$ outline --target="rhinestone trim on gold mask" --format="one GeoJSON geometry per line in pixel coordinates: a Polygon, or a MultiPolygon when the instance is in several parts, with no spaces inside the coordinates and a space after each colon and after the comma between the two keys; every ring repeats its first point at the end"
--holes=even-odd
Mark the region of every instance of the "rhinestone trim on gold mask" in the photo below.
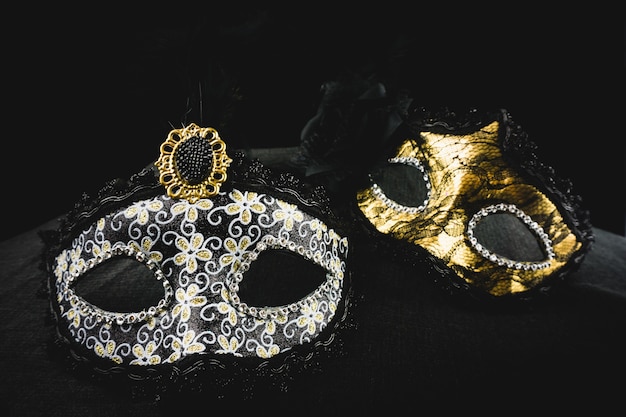
{"type": "MultiPolygon", "coordinates": [[[[394,158],[417,159],[425,165],[431,187],[431,195],[420,211],[401,210],[385,201],[376,184],[357,192],[358,208],[378,231],[422,247],[441,260],[468,284],[495,296],[522,293],[536,287],[566,264],[582,246],[582,242],[568,226],[555,204],[537,188],[529,183],[507,163],[499,142],[502,125],[499,121],[494,121],[475,131],[465,134],[421,132],[418,139],[407,139],[398,147],[394,158]],[[484,218],[493,206],[515,214],[536,235],[546,259],[538,261],[513,261],[488,251],[474,241],[473,230],[476,221],[484,218]]],[[[515,236],[502,236],[503,239],[515,239],[515,236]]]]}

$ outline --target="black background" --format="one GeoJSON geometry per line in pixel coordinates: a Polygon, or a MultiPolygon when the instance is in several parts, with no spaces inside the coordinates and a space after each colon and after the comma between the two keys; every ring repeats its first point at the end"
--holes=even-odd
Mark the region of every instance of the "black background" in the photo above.
{"type": "Polygon", "coordinates": [[[82,192],[93,193],[109,179],[129,176],[158,157],[158,148],[173,126],[181,127],[187,100],[207,64],[217,62],[237,81],[242,99],[237,114],[237,127],[228,139],[230,147],[298,146],[300,130],[317,109],[321,84],[340,74],[374,70],[410,88],[417,103],[426,106],[506,108],[539,147],[540,158],[555,169],[558,176],[571,179],[586,208],[590,209],[592,225],[624,235],[624,173],[623,92],[624,48],[621,22],[611,23],[609,12],[558,10],[476,10],[409,8],[386,4],[371,8],[338,9],[321,5],[292,8],[172,8],[67,10],[57,7],[21,10],[5,15],[4,80],[5,116],[3,144],[3,196],[5,215],[3,239],[32,228],[71,209],[82,192]]]}

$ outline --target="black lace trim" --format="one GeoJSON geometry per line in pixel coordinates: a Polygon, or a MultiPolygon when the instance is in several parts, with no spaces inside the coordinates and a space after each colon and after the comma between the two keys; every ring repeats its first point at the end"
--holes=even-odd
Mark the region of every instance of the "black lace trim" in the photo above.
{"type": "Polygon", "coordinates": [[[519,124],[514,121],[510,113],[505,109],[483,111],[473,108],[462,111],[455,111],[448,108],[436,109],[427,109],[423,107],[413,109],[408,119],[407,124],[414,133],[427,129],[436,132],[445,132],[466,133],[474,131],[491,122],[497,120],[501,122],[505,130],[502,139],[503,154],[507,161],[519,168],[525,179],[543,191],[563,209],[561,213],[574,232],[583,242],[582,256],[588,251],[595,240],[590,219],[590,213],[584,206],[581,196],[575,193],[574,186],[571,180],[557,176],[554,168],[541,161],[538,155],[538,146],[528,135],[519,124]]]}
{"type": "MultiPolygon", "coordinates": [[[[96,219],[134,201],[155,196],[165,192],[158,180],[158,170],[151,164],[127,179],[117,178],[109,181],[93,195],[83,193],[72,209],[62,217],[56,230],[42,232],[41,236],[47,246],[55,246],[63,244],[89,225],[96,219]]],[[[246,187],[259,192],[266,192],[285,200],[299,205],[311,214],[329,221],[333,227],[340,227],[340,221],[331,208],[331,201],[323,186],[310,184],[294,173],[272,169],[263,165],[260,161],[247,158],[242,151],[235,151],[232,164],[228,171],[228,179],[222,190],[231,190],[235,185],[246,187]]]]}
{"type": "MultiPolygon", "coordinates": [[[[49,346],[49,353],[78,375],[108,385],[117,392],[130,394],[135,399],[161,400],[165,398],[200,394],[222,399],[234,398],[247,399],[267,393],[275,394],[287,391],[298,375],[307,372],[320,372],[328,362],[343,355],[342,335],[356,326],[349,313],[354,302],[350,282],[349,267],[345,279],[344,298],[331,322],[314,341],[294,347],[289,351],[266,360],[258,358],[239,358],[229,355],[194,355],[175,364],[163,364],[155,367],[133,366],[126,367],[112,366],[105,360],[99,361],[91,355],[77,349],[60,331],[51,305],[47,322],[55,328],[49,346]]],[[[156,167],[148,166],[127,180],[117,179],[107,182],[93,197],[84,192],[74,207],[60,221],[57,229],[40,231],[39,235],[44,244],[39,268],[46,273],[36,294],[42,298],[50,298],[49,278],[53,273],[50,266],[60,247],[99,217],[137,200],[162,194],[164,190],[158,179],[156,167]]],[[[265,192],[298,205],[310,214],[322,219],[341,234],[341,220],[332,211],[330,201],[323,186],[309,184],[293,173],[270,169],[257,160],[251,160],[241,152],[235,150],[224,191],[239,185],[258,192],[265,192]]]]}
{"type": "Polygon", "coordinates": [[[228,354],[198,354],[185,358],[174,364],[163,364],[156,366],[111,366],[109,361],[99,360],[79,350],[59,331],[53,314],[48,323],[54,326],[54,333],[48,345],[48,354],[77,376],[101,384],[117,394],[126,396],[137,401],[142,400],[155,401],[170,400],[175,401],[181,397],[201,396],[205,399],[218,400],[254,400],[265,395],[279,396],[289,392],[293,385],[303,374],[323,372],[327,366],[340,366],[337,360],[345,356],[344,339],[348,333],[356,330],[356,322],[349,312],[354,308],[355,298],[348,284],[345,296],[333,319],[314,341],[296,346],[286,352],[268,359],[236,357],[228,354]]]}
{"type": "MultiPolygon", "coordinates": [[[[526,180],[544,192],[561,208],[560,212],[568,225],[581,241],[583,246],[569,261],[564,267],[547,279],[539,286],[523,293],[497,297],[478,291],[457,276],[446,264],[423,248],[382,235],[363,217],[355,202],[351,206],[351,212],[356,219],[354,233],[363,234],[364,238],[355,240],[360,241],[365,239],[376,244],[382,250],[388,250],[396,255],[419,264],[419,270],[427,273],[437,285],[450,295],[466,300],[478,301],[484,305],[496,305],[509,306],[535,303],[552,293],[555,285],[565,280],[566,276],[577,270],[595,241],[589,211],[584,208],[582,198],[575,193],[571,180],[558,177],[553,168],[540,160],[536,152],[538,148],[521,126],[514,122],[508,111],[504,109],[481,111],[477,109],[469,109],[458,111],[447,108],[433,109],[422,107],[416,107],[411,110],[404,128],[413,136],[417,136],[419,132],[426,130],[443,133],[468,133],[476,130],[495,120],[501,121],[505,129],[502,139],[503,153],[506,159],[519,169],[526,180]]],[[[401,140],[406,136],[398,135],[401,140]]]]}
{"type": "Polygon", "coordinates": [[[57,229],[42,231],[40,235],[45,245],[50,251],[71,239],[84,228],[88,227],[94,220],[128,203],[133,199],[137,200],[156,195],[161,192],[163,188],[159,183],[155,168],[149,166],[127,179],[116,178],[107,182],[93,195],[83,192],[78,201],[74,204],[73,208],[60,219],[57,229]]]}
{"type": "Polygon", "coordinates": [[[245,157],[243,153],[236,151],[229,173],[229,179],[223,189],[228,190],[234,186],[242,186],[255,191],[276,194],[283,200],[296,204],[311,214],[322,219],[334,227],[341,228],[341,221],[334,211],[331,200],[324,186],[306,181],[302,176],[290,171],[276,170],[266,166],[258,160],[245,157]]]}

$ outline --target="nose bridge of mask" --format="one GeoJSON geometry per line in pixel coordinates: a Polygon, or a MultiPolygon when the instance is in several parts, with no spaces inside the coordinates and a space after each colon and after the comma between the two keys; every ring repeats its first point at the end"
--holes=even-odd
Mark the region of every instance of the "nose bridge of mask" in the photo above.
{"type": "Polygon", "coordinates": [[[397,149],[390,161],[412,161],[412,165],[424,167],[425,174],[424,181],[430,184],[430,195],[420,207],[407,207],[401,204],[395,204],[377,184],[359,191],[357,195],[358,206],[368,220],[381,232],[420,246],[441,260],[466,282],[492,295],[498,296],[524,292],[538,285],[565,265],[582,244],[566,223],[555,204],[536,187],[528,183],[504,158],[500,143],[501,121],[496,120],[468,134],[421,132],[418,139],[407,139],[397,149]],[[541,260],[536,259],[536,250],[520,251],[516,254],[503,255],[503,247],[497,241],[523,239],[534,238],[544,256],[541,260]],[[495,234],[480,233],[480,226],[496,217],[508,217],[508,227],[498,219],[490,223],[500,225],[495,234]],[[515,235],[505,234],[505,230],[515,230],[515,235]],[[518,233],[523,228],[525,233],[518,233]]]}

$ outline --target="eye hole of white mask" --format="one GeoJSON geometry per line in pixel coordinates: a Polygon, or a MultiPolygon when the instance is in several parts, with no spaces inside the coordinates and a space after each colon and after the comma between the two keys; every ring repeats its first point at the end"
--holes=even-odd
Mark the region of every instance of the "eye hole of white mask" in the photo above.
{"type": "Polygon", "coordinates": [[[127,257],[114,257],[85,272],[76,282],[74,286],[75,294],[97,307],[103,310],[123,313],[136,312],[146,309],[157,304],[163,298],[164,290],[160,282],[155,280],[154,273],[142,263],[127,257]]]}
{"type": "Polygon", "coordinates": [[[492,213],[479,221],[474,229],[474,236],[480,244],[492,252],[512,260],[531,262],[538,262],[544,260],[546,256],[543,252],[541,246],[536,237],[524,223],[514,215],[506,213],[492,213]]]}
{"type": "Polygon", "coordinates": [[[399,157],[390,159],[388,164],[372,171],[370,177],[375,186],[384,195],[379,195],[391,206],[398,205],[406,207],[423,209],[430,197],[430,183],[423,167],[415,158],[403,158],[399,157]]]}
{"type": "Polygon", "coordinates": [[[304,298],[325,282],[327,272],[323,267],[288,250],[277,249],[263,251],[255,261],[251,263],[247,271],[243,274],[243,278],[239,285],[238,295],[241,301],[251,306],[260,307],[264,306],[271,307],[284,305],[296,302],[304,298]]]}

